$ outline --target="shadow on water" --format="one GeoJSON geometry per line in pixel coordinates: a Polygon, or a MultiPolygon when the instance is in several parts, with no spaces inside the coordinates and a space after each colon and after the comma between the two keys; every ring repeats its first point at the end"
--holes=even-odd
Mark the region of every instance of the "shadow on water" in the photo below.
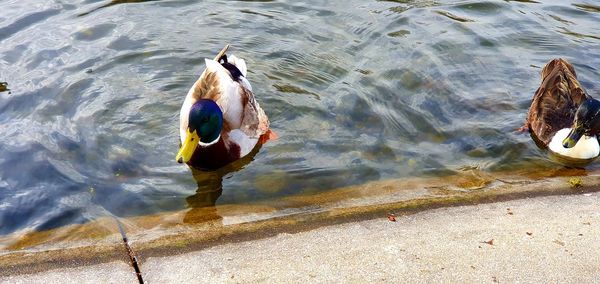
{"type": "Polygon", "coordinates": [[[241,159],[222,168],[212,171],[204,171],[193,168],[190,168],[193,177],[197,184],[197,189],[195,194],[187,197],[186,201],[190,210],[185,215],[183,219],[183,223],[196,223],[210,221],[222,220],[222,216],[218,214],[216,203],[223,192],[223,178],[227,175],[241,170],[247,165],[251,163],[262,146],[258,144],[250,153],[241,159]]]}

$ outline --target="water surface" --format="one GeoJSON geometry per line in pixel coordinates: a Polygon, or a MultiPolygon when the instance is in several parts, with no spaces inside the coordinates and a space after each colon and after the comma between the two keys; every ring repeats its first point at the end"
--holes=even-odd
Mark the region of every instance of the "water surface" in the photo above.
{"type": "Polygon", "coordinates": [[[139,1],[5,0],[0,3],[0,82],[5,82],[0,97],[0,235],[54,228],[65,224],[82,223],[107,215],[124,217],[219,204],[243,204],[301,194],[314,193],[370,181],[417,176],[443,176],[471,169],[493,172],[517,169],[560,170],[527,136],[514,131],[522,125],[533,93],[538,88],[540,68],[553,57],[567,58],[575,67],[582,84],[592,96],[600,97],[600,56],[600,5],[592,1],[361,1],[139,1]],[[196,174],[173,161],[178,148],[178,111],[186,93],[203,69],[204,58],[211,58],[227,43],[233,45],[229,52],[246,59],[249,69],[248,78],[280,139],[264,146],[252,156],[218,173],[196,174]]]}

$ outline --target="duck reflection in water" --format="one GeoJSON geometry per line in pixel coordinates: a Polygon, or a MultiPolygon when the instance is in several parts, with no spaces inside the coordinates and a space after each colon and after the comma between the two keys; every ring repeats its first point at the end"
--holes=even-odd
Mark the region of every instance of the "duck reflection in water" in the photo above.
{"type": "Polygon", "coordinates": [[[218,207],[215,206],[218,199],[222,194],[223,190],[222,182],[224,177],[228,174],[236,172],[243,169],[247,165],[251,163],[261,147],[261,145],[257,145],[248,155],[222,168],[212,171],[203,171],[190,167],[193,177],[197,183],[198,187],[195,194],[186,198],[186,202],[191,209],[184,215],[183,223],[198,223],[210,221],[217,222],[222,220],[222,216],[218,214],[218,207]]]}

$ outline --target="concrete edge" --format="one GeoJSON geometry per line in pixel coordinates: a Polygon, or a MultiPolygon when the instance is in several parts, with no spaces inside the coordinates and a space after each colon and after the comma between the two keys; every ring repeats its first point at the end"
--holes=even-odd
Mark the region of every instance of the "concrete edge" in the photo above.
{"type": "MultiPolygon", "coordinates": [[[[171,235],[167,235],[148,241],[136,241],[134,235],[131,239],[131,246],[142,262],[150,257],[166,256],[204,249],[221,244],[254,240],[270,237],[282,233],[295,233],[307,231],[320,227],[386,217],[389,212],[398,215],[406,215],[437,208],[489,203],[533,197],[556,195],[566,195],[600,191],[600,187],[593,186],[600,183],[600,176],[581,176],[581,185],[570,185],[562,177],[512,184],[502,191],[490,190],[473,191],[459,196],[446,196],[434,198],[418,199],[393,203],[347,208],[338,208],[323,212],[307,213],[227,226],[216,226],[207,231],[189,231],[171,235]]],[[[129,262],[127,253],[122,243],[90,245],[73,248],[60,249],[37,252],[14,252],[0,256],[0,276],[36,273],[58,268],[86,266],[119,260],[129,262]]]]}

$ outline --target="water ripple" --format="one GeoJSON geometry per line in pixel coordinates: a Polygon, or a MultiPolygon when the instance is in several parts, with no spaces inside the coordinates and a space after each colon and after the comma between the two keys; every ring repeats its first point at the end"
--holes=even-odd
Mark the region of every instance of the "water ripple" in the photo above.
{"type": "Polygon", "coordinates": [[[68,224],[85,222],[106,215],[130,216],[218,204],[245,203],[319,192],[379,179],[452,174],[471,167],[484,171],[502,171],[512,169],[548,169],[546,156],[526,136],[513,132],[522,124],[533,93],[539,85],[540,67],[553,57],[563,57],[574,63],[581,81],[592,95],[598,90],[598,8],[592,4],[555,1],[432,1],[410,0],[380,1],[236,1],[231,3],[220,1],[84,1],[79,5],[27,0],[6,2],[0,24],[0,82],[7,82],[0,91],[0,234],[45,230],[68,224]],[[268,143],[246,160],[216,174],[193,175],[172,160],[178,148],[178,111],[185,95],[202,71],[205,58],[211,58],[227,43],[232,45],[231,52],[247,60],[249,81],[280,139],[268,143]]]}
{"type": "Polygon", "coordinates": [[[3,40],[20,32],[37,23],[42,22],[50,17],[60,14],[61,9],[51,9],[49,10],[41,11],[29,14],[25,16],[21,17],[17,19],[13,22],[7,25],[0,28],[0,40],[3,40]]]}

